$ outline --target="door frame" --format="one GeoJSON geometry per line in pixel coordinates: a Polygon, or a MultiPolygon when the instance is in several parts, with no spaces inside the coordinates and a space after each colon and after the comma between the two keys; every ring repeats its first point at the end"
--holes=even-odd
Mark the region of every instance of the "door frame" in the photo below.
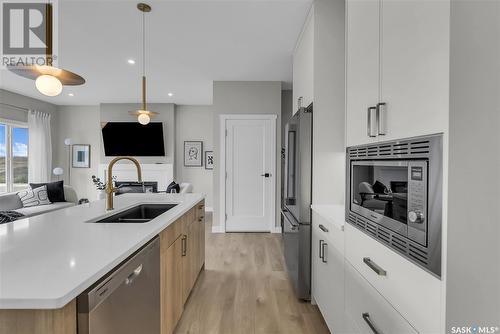
{"type": "Polygon", "coordinates": [[[271,169],[273,184],[271,191],[271,220],[269,228],[269,232],[272,233],[276,231],[276,199],[277,173],[277,160],[276,156],[277,152],[276,145],[277,142],[276,131],[277,114],[223,114],[219,116],[220,120],[220,158],[219,187],[220,221],[221,233],[226,233],[226,137],[227,139],[226,133],[227,129],[226,125],[226,121],[231,120],[266,120],[271,121],[271,169]]]}

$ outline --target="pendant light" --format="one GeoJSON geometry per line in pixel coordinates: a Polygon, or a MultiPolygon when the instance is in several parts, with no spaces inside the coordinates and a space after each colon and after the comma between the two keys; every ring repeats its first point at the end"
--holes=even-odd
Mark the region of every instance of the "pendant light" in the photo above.
{"type": "Polygon", "coordinates": [[[12,65],[7,66],[8,70],[18,75],[35,81],[35,85],[38,91],[44,95],[52,97],[60,94],[64,85],[81,85],[85,83],[85,79],[75,73],[59,68],[52,66],[53,57],[52,53],[53,49],[53,11],[51,3],[47,3],[46,6],[46,54],[45,65],[12,65]]]}
{"type": "Polygon", "coordinates": [[[146,53],[145,48],[145,14],[151,11],[151,6],[142,2],[137,5],[137,9],[142,12],[142,58],[142,73],[143,71],[142,80],[142,104],[141,109],[129,113],[137,116],[137,119],[140,124],[145,125],[149,124],[151,117],[158,114],[158,113],[147,110],[146,94],[147,96],[146,83],[146,53]]]}

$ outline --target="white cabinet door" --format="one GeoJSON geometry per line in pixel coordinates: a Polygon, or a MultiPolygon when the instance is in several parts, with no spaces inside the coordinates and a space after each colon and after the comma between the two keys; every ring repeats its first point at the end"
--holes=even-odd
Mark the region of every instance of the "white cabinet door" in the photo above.
{"type": "Polygon", "coordinates": [[[312,8],[304,25],[303,30],[299,38],[296,49],[293,56],[293,115],[298,111],[299,103],[300,98],[302,107],[307,107],[313,100],[313,92],[314,88],[313,79],[314,77],[313,72],[314,68],[313,63],[314,31],[314,17],[313,13],[314,9],[312,8]]]}
{"type": "Polygon", "coordinates": [[[387,102],[387,134],[378,139],[387,140],[442,132],[447,129],[449,89],[449,39],[450,5],[449,0],[430,1],[412,0],[381,0],[381,102],[387,102]]]}
{"type": "Polygon", "coordinates": [[[328,327],[332,333],[344,333],[344,256],[343,252],[344,246],[344,232],[340,230],[317,214],[313,212],[312,253],[312,294],[326,322],[328,327]]]}
{"type": "Polygon", "coordinates": [[[378,140],[368,136],[367,131],[368,118],[367,113],[369,107],[376,106],[379,100],[379,8],[380,4],[379,0],[347,0],[347,89],[346,112],[346,124],[347,146],[369,143],[378,140]]]}
{"type": "Polygon", "coordinates": [[[375,333],[394,334],[414,334],[418,333],[366,280],[348,263],[347,261],[345,265],[346,285],[346,313],[349,319],[354,320],[359,330],[358,333],[371,334],[375,333]]]}

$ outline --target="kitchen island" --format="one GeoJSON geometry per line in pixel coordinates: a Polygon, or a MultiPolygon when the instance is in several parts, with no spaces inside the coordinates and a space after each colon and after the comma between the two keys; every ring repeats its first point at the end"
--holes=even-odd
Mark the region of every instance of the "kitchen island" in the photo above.
{"type": "Polygon", "coordinates": [[[162,334],[171,333],[182,312],[182,308],[204,263],[204,196],[200,194],[126,194],[115,197],[115,210],[107,211],[103,200],[23,219],[0,226],[0,333],[76,333],[76,297],[155,237],[160,236],[161,298],[162,334]],[[164,204],[169,203],[178,205],[146,223],[92,223],[137,205],[152,203],[164,204]],[[185,254],[185,249],[177,246],[182,242],[189,245],[190,254],[185,254]]]}

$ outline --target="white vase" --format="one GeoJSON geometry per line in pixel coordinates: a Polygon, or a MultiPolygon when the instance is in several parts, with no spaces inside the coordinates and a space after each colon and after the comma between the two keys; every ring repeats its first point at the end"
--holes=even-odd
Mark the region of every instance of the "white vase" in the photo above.
{"type": "Polygon", "coordinates": [[[106,198],[106,194],[105,190],[98,190],[98,199],[101,200],[106,198]]]}

